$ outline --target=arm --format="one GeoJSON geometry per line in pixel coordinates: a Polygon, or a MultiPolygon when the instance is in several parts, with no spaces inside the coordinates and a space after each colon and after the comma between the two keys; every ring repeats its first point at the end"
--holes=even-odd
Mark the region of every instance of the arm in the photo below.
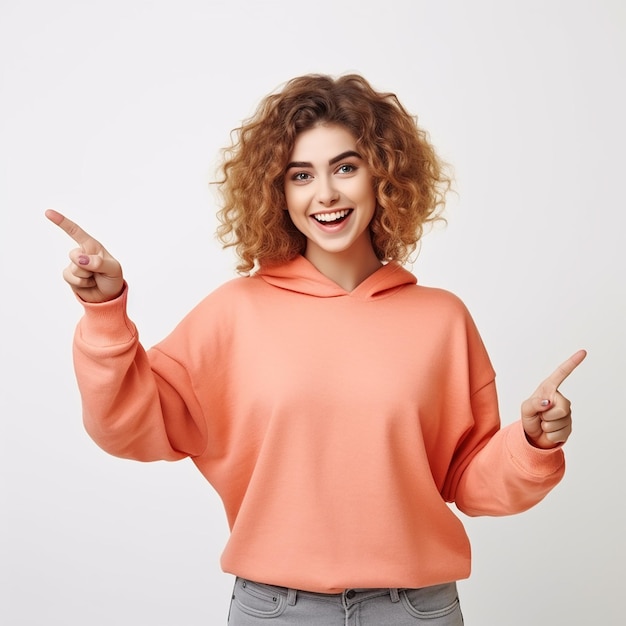
{"type": "Polygon", "coordinates": [[[96,443],[111,454],[144,461],[160,459],[173,460],[200,453],[206,445],[206,431],[203,416],[184,368],[174,361],[159,372],[153,371],[149,356],[140,344],[135,326],[126,315],[126,289],[120,264],[106,250],[103,246],[70,220],[53,211],[47,211],[47,217],[73,238],[80,247],[70,251],[70,263],[63,276],[85,308],[85,315],[78,324],[74,340],[74,359],[77,379],[82,398],[85,427],[96,443]]]}
{"type": "MultiPolygon", "coordinates": [[[[585,351],[579,351],[564,363],[540,385],[532,396],[522,404],[522,420],[498,431],[473,455],[460,447],[458,456],[471,458],[466,464],[456,486],[454,499],[459,509],[469,515],[503,515],[521,512],[538,503],[560,480],[564,474],[565,462],[561,447],[571,432],[571,413],[569,401],[558,392],[558,387],[586,356],[585,351]]],[[[494,382],[474,394],[472,401],[472,410],[475,416],[484,416],[494,412],[497,402],[494,382]]],[[[470,440],[463,445],[472,446],[470,440]]]]}

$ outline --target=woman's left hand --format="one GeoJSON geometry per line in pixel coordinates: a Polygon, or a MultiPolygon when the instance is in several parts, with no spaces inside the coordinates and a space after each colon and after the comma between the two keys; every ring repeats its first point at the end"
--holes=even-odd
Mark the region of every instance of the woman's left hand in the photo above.
{"type": "Polygon", "coordinates": [[[567,440],[572,430],[571,404],[569,400],[559,393],[558,388],[563,382],[585,358],[587,354],[585,350],[579,350],[553,372],[547,379],[543,381],[529,399],[522,403],[521,410],[523,428],[530,443],[537,448],[550,449],[562,444],[567,440]]]}

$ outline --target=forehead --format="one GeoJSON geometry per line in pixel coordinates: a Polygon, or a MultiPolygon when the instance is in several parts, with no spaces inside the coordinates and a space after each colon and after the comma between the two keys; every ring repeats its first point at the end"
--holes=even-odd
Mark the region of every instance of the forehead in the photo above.
{"type": "Polygon", "coordinates": [[[356,150],[356,139],[344,126],[321,124],[302,132],[296,137],[291,155],[292,160],[300,161],[302,160],[311,161],[317,158],[327,161],[331,158],[348,150],[356,150]]]}

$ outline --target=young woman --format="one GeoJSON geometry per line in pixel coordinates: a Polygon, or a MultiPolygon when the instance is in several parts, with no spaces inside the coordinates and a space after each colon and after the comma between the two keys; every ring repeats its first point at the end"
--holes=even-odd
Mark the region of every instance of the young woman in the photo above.
{"type": "Polygon", "coordinates": [[[231,533],[222,557],[222,569],[237,576],[228,623],[234,626],[261,624],[362,625],[463,624],[454,582],[470,575],[470,550],[465,530],[446,503],[452,502],[468,515],[502,515],[520,512],[536,504],[559,482],[564,470],[562,446],[571,432],[570,404],[557,387],[586,356],[581,350],[565,362],[522,404],[520,421],[501,429],[492,366],[470,315],[458,298],[446,291],[417,285],[415,277],[402,267],[422,235],[423,226],[437,217],[450,181],[426,136],[393,94],[376,92],[362,77],[310,75],[293,79],[279,92],[267,97],[224,154],[220,235],[225,244],[237,246],[242,276],[224,284],[193,309],[169,336],[146,353],[125,310],[127,289],[120,264],[94,239],[61,214],[49,210],[46,215],[78,243],[64,277],[86,308],[74,338],[75,363],[87,431],[102,448],[117,456],[143,460],[190,458],[223,499],[231,533]]]}

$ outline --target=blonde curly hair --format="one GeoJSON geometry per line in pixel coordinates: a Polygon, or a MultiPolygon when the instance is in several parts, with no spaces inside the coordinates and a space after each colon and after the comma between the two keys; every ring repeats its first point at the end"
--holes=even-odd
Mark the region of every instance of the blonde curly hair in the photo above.
{"type": "Polygon", "coordinates": [[[335,78],[318,73],[294,78],[287,82],[282,90],[263,99],[253,116],[232,132],[233,144],[224,149],[218,184],[224,202],[218,216],[217,236],[225,247],[234,246],[241,261],[237,267],[239,273],[247,274],[258,264],[286,261],[305,251],[306,239],[293,224],[285,208],[284,175],[297,135],[320,124],[335,124],[345,128],[355,137],[358,151],[370,168],[378,204],[370,227],[374,251],[380,260],[406,262],[423,234],[424,225],[438,219],[451,183],[446,166],[438,157],[426,133],[392,93],[378,93],[361,75],[351,74],[335,78]]]}

